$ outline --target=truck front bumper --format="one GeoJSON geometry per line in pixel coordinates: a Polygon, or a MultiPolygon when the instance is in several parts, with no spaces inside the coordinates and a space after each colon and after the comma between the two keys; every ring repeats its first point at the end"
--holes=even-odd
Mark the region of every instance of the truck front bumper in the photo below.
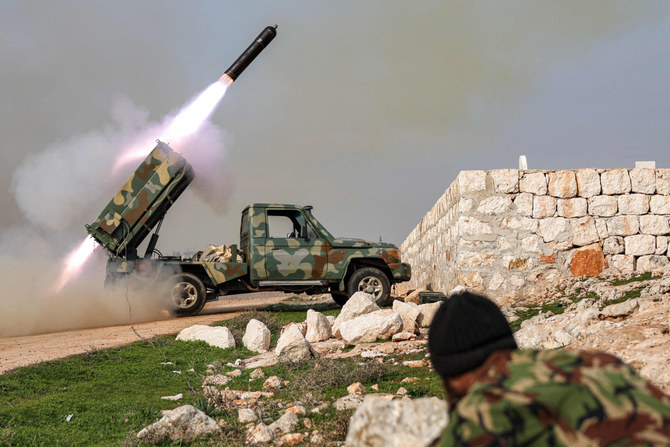
{"type": "Polygon", "coordinates": [[[407,281],[411,279],[411,266],[407,263],[392,263],[388,265],[392,273],[393,282],[402,282],[407,281]]]}

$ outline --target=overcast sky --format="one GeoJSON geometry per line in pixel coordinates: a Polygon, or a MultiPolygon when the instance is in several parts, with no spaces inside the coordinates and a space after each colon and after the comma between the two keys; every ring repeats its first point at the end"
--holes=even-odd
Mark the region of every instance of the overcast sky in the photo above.
{"type": "MultiPolygon", "coordinates": [[[[517,168],[519,155],[526,154],[530,168],[552,169],[633,167],[635,160],[656,160],[657,167],[670,168],[670,44],[670,20],[667,1],[355,1],[91,1],[0,0],[0,185],[2,189],[0,223],[5,246],[16,228],[31,225],[45,237],[55,236],[71,245],[86,235],[83,225],[92,222],[113,194],[103,179],[83,185],[79,194],[106,198],[92,206],[83,204],[80,217],[54,235],[50,226],[28,221],[17,201],[16,171],[44,153],[55,153],[89,135],[105,135],[129,124],[160,121],[218,78],[265,26],[279,24],[277,37],[228,91],[211,121],[226,135],[226,175],[231,188],[216,211],[188,190],[168,214],[159,246],[163,251],[201,249],[206,243],[236,243],[241,209],[251,202],[314,204],[314,213],[333,234],[401,243],[462,169],[517,168]]],[[[58,202],[59,182],[53,181],[51,202],[58,202]]],[[[120,152],[123,148],[109,146],[108,151],[120,152]]]]}

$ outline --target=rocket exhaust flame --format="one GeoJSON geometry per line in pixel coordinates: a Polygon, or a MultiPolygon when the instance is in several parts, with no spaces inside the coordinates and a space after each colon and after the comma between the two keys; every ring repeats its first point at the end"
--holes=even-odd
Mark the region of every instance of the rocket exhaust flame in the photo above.
{"type": "Polygon", "coordinates": [[[93,253],[98,244],[91,236],[87,236],[83,242],[74,250],[68,255],[64,262],[61,273],[58,280],[52,289],[52,292],[57,293],[61,291],[65,285],[73,279],[81,270],[84,265],[93,253]]]}

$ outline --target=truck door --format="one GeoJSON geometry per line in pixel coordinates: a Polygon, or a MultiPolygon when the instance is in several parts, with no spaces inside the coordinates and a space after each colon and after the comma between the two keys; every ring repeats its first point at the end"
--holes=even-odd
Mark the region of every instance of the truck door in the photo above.
{"type": "Polygon", "coordinates": [[[321,239],[299,210],[267,209],[267,215],[268,237],[265,245],[267,279],[273,281],[296,280],[320,280],[325,279],[327,267],[327,253],[325,240],[321,239]]]}

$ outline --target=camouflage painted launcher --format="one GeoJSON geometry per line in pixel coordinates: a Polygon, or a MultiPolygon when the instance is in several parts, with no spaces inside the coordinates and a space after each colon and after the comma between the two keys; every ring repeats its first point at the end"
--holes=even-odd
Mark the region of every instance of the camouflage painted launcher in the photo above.
{"type": "Polygon", "coordinates": [[[193,170],[183,157],[170,148],[167,144],[157,141],[157,145],[117,193],[94,222],[86,227],[89,234],[109,251],[110,256],[131,259],[137,258],[137,248],[166,213],[174,202],[194,178],[193,170]]]}

